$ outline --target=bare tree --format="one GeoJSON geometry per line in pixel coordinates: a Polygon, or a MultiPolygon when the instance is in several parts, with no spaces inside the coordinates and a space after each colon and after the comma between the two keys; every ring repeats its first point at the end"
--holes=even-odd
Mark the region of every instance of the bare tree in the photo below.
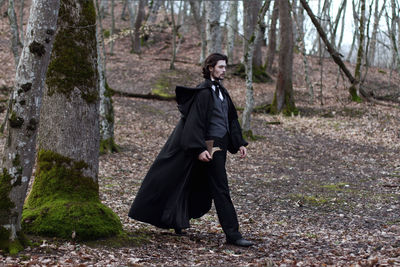
{"type": "Polygon", "coordinates": [[[155,23],[155,22],[157,18],[158,12],[162,4],[163,0],[154,0],[150,2],[152,3],[151,6],[149,8],[149,12],[147,17],[146,19],[146,23],[150,23],[151,24],[155,23]]]}
{"type": "Polygon", "coordinates": [[[220,1],[205,1],[206,17],[206,29],[207,49],[207,53],[209,54],[217,52],[220,53],[222,50],[222,45],[221,40],[222,42],[221,30],[220,26],[219,21],[221,14],[220,1]]]}
{"type": "MultiPolygon", "coordinates": [[[[243,10],[244,14],[243,17],[244,39],[245,39],[243,43],[244,51],[248,50],[247,46],[250,39],[253,33],[258,22],[258,14],[261,9],[262,1],[243,1],[243,10]]],[[[262,63],[261,44],[262,41],[259,34],[257,38],[254,42],[253,59],[253,67],[258,68],[262,67],[262,63]]],[[[246,59],[244,53],[243,58],[243,63],[246,59]]]]}
{"type": "Polygon", "coordinates": [[[304,71],[304,77],[306,84],[307,87],[309,91],[310,99],[310,101],[311,105],[314,101],[314,90],[309,75],[309,66],[306,52],[305,43],[304,31],[302,22],[299,22],[304,20],[303,8],[299,7],[299,12],[292,12],[293,16],[293,19],[296,25],[298,36],[298,40],[300,51],[303,57],[304,71]]]}
{"type": "Polygon", "coordinates": [[[368,54],[370,64],[373,65],[375,64],[375,56],[376,52],[377,36],[378,32],[379,22],[382,16],[385,7],[384,3],[379,11],[379,0],[375,0],[375,4],[374,19],[373,27],[372,31],[370,47],[369,52],[369,56],[368,54]]]}
{"type": "Polygon", "coordinates": [[[171,11],[172,29],[173,38],[172,53],[172,58],[170,64],[170,70],[174,70],[175,69],[175,65],[176,53],[176,44],[177,28],[175,20],[174,7],[174,2],[171,0],[170,3],[171,7],[171,11]]]}
{"type": "Polygon", "coordinates": [[[19,30],[16,13],[15,14],[14,0],[9,0],[8,13],[9,20],[11,32],[11,49],[13,53],[14,57],[15,64],[15,68],[17,68],[21,51],[22,48],[22,44],[20,40],[19,34],[19,30]]]}
{"type": "Polygon", "coordinates": [[[279,3],[280,38],[279,65],[276,88],[273,101],[271,105],[271,113],[278,113],[282,112],[287,115],[297,113],[297,108],[296,110],[293,94],[293,86],[292,82],[293,66],[293,26],[290,11],[289,2],[285,0],[281,0],[279,3]]]}
{"type": "Polygon", "coordinates": [[[93,1],[82,0],[68,1],[61,1],[57,31],[46,79],[46,84],[41,112],[38,141],[39,150],[37,160],[38,167],[32,189],[25,204],[22,223],[27,232],[40,235],[55,236],[71,239],[73,235],[80,240],[111,236],[121,232],[122,228],[118,217],[108,208],[101,203],[99,198],[98,183],[99,145],[100,138],[99,129],[99,96],[96,39],[96,16],[93,1]]]}
{"type": "Polygon", "coordinates": [[[352,100],[354,92],[358,97],[362,96],[366,99],[370,99],[370,96],[366,93],[364,89],[359,86],[359,81],[355,79],[346,66],[340,57],[340,55],[330,43],[326,34],[323,30],[321,26],[306,1],[307,0],[299,0],[308,14],[311,20],[318,32],[320,37],[323,41],[329,53],[333,59],[335,63],[339,66],[348,79],[351,84],[349,91],[352,100]]]}
{"type": "Polygon", "coordinates": [[[22,210],[35,160],[35,151],[38,123],[44,84],[53,44],[53,39],[56,28],[59,6],[59,0],[38,0],[32,2],[27,30],[26,40],[17,69],[15,80],[15,86],[12,94],[11,111],[11,116],[7,123],[9,129],[7,142],[4,148],[2,166],[2,173],[0,177],[0,230],[2,234],[0,236],[0,249],[6,250],[12,254],[17,253],[21,248],[18,238],[21,228],[21,222],[22,210]],[[8,233],[9,240],[1,240],[5,237],[2,233],[8,233]]]}
{"type": "Polygon", "coordinates": [[[242,126],[244,132],[250,132],[250,126],[251,114],[253,110],[254,106],[253,85],[252,79],[253,77],[253,59],[254,51],[256,44],[256,42],[261,34],[261,29],[266,12],[269,8],[271,0],[266,0],[261,8],[258,13],[256,27],[254,28],[246,46],[244,63],[246,72],[246,105],[243,113],[242,126]]]}
{"type": "Polygon", "coordinates": [[[228,58],[228,62],[231,64],[235,63],[234,62],[234,50],[235,44],[236,34],[238,30],[238,1],[230,1],[229,4],[229,11],[227,27],[227,36],[226,49],[226,53],[228,58]]]}
{"type": "Polygon", "coordinates": [[[20,7],[19,11],[20,15],[20,19],[19,23],[20,29],[20,38],[22,45],[24,42],[24,32],[23,28],[24,16],[24,10],[25,2],[24,0],[20,0],[20,7]]]}
{"type": "Polygon", "coordinates": [[[276,29],[278,19],[279,17],[279,1],[274,1],[274,5],[272,14],[271,18],[270,27],[268,34],[268,46],[266,62],[266,66],[265,68],[267,73],[271,73],[272,72],[272,68],[275,56],[276,48],[276,36],[277,27],[276,29]]]}
{"type": "Polygon", "coordinates": [[[201,12],[200,7],[201,1],[191,0],[189,0],[191,11],[192,14],[195,21],[196,27],[201,39],[201,51],[199,61],[201,65],[205,59],[207,51],[207,44],[205,26],[205,20],[204,16],[201,16],[201,12]]]}
{"type": "MultiPolygon", "coordinates": [[[[365,0],[360,0],[361,8],[361,15],[359,23],[359,34],[357,60],[355,68],[355,72],[354,76],[356,80],[360,81],[361,75],[361,67],[363,60],[364,56],[364,52],[365,32],[365,17],[366,7],[365,0]]],[[[355,94],[351,96],[353,100],[357,100],[357,95],[355,94]]]]}
{"type": "Polygon", "coordinates": [[[111,0],[111,26],[110,35],[111,39],[110,46],[110,54],[113,54],[114,46],[114,42],[115,24],[115,17],[114,10],[115,4],[114,0],[111,0]]]}
{"type": "Polygon", "coordinates": [[[145,15],[145,0],[139,0],[139,4],[137,13],[134,26],[134,33],[133,48],[133,52],[137,54],[140,54],[141,52],[141,29],[142,23],[144,19],[145,15]]]}

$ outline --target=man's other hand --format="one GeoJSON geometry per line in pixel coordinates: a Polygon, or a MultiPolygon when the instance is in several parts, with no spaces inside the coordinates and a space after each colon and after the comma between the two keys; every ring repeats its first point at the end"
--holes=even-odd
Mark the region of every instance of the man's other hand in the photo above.
{"type": "Polygon", "coordinates": [[[240,158],[245,158],[247,154],[247,150],[246,147],[242,146],[239,148],[240,156],[240,158]]]}
{"type": "Polygon", "coordinates": [[[204,151],[200,154],[199,154],[198,158],[199,160],[204,162],[208,162],[212,159],[211,156],[207,150],[204,151]]]}

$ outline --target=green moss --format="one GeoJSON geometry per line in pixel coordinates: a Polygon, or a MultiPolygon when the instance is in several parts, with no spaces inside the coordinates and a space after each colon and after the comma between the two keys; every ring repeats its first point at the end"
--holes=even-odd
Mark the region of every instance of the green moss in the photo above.
{"type": "Polygon", "coordinates": [[[8,251],[10,255],[14,256],[18,254],[18,253],[24,249],[24,248],[21,243],[20,243],[18,239],[17,239],[13,241],[12,240],[9,244],[9,247],[8,251]]]}
{"type": "Polygon", "coordinates": [[[350,97],[351,101],[359,103],[363,102],[362,101],[362,100],[358,94],[357,91],[356,87],[353,84],[352,87],[351,85],[349,89],[350,97]]]}
{"type": "Polygon", "coordinates": [[[113,138],[108,138],[110,139],[102,140],[100,142],[100,154],[105,154],[109,152],[113,152],[112,153],[116,152],[120,152],[120,148],[115,142],[113,138]]]}
{"type": "Polygon", "coordinates": [[[327,189],[331,191],[344,191],[349,185],[345,183],[341,182],[336,184],[323,185],[322,188],[327,189]]]}
{"type": "MultiPolygon", "coordinates": [[[[259,67],[253,66],[253,82],[256,83],[265,83],[272,82],[273,80],[266,72],[265,68],[263,67],[259,67]]],[[[233,72],[233,75],[238,76],[243,79],[247,78],[246,77],[245,65],[243,64],[238,64],[235,68],[233,72]]]]}
{"type": "Polygon", "coordinates": [[[253,141],[259,140],[265,138],[265,137],[257,135],[254,135],[252,131],[253,130],[249,130],[247,131],[243,131],[242,134],[244,138],[244,139],[248,140],[253,141]]]}
{"type": "Polygon", "coordinates": [[[22,124],[23,126],[24,120],[22,117],[18,117],[14,111],[13,111],[10,116],[9,121],[10,127],[15,128],[21,128],[22,124]]]}
{"type": "Polygon", "coordinates": [[[93,1],[89,1],[79,0],[79,5],[82,9],[79,21],[74,21],[74,12],[70,11],[75,8],[76,3],[71,0],[63,0],[60,7],[58,24],[61,26],[55,38],[51,61],[48,68],[46,82],[49,88],[48,93],[50,96],[56,93],[60,93],[69,97],[75,88],[79,90],[83,99],[90,103],[97,101],[99,97],[97,89],[96,52],[96,41],[95,32],[96,16],[93,1]]]}
{"type": "MultiPolygon", "coordinates": [[[[8,172],[4,167],[3,171],[0,176],[0,225],[7,224],[11,209],[15,207],[15,204],[10,200],[9,195],[12,189],[11,181],[12,179],[11,175],[8,172]]],[[[0,233],[4,233],[3,232],[0,228],[0,233]]],[[[7,238],[8,240],[8,235],[7,238]]]]}
{"type": "Polygon", "coordinates": [[[81,171],[89,166],[82,161],[78,162],[53,152],[40,150],[38,157],[38,169],[32,189],[24,208],[22,219],[22,227],[27,233],[71,239],[72,232],[76,232],[76,240],[90,240],[113,236],[118,234],[122,231],[122,227],[118,217],[112,210],[101,203],[98,196],[98,185],[89,177],[85,177],[81,171]]]}
{"type": "Polygon", "coordinates": [[[109,38],[111,34],[110,35],[110,30],[108,29],[103,29],[103,34],[104,38],[109,38]]]}
{"type": "Polygon", "coordinates": [[[161,74],[161,76],[153,83],[151,92],[154,96],[155,95],[159,96],[163,98],[171,99],[175,98],[174,87],[172,80],[170,77],[172,74],[172,76],[176,75],[176,71],[172,70],[165,74],[161,74]]]}
{"type": "Polygon", "coordinates": [[[0,250],[7,251],[8,251],[9,245],[9,238],[10,234],[9,230],[5,229],[4,227],[0,226],[0,250]]]}

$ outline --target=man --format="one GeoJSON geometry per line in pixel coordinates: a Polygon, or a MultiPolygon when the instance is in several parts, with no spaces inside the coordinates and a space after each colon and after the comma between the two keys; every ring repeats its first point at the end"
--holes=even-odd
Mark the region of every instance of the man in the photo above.
{"type": "Polygon", "coordinates": [[[189,219],[194,218],[199,218],[210,210],[213,199],[220,223],[226,235],[227,243],[239,246],[247,247],[254,244],[243,238],[240,232],[236,213],[230,197],[225,165],[227,152],[238,153],[243,158],[247,155],[246,147],[248,143],[243,139],[235,107],[227,91],[220,82],[224,79],[227,61],[227,56],[215,52],[206,58],[203,68],[203,76],[206,80],[195,88],[191,88],[176,86],[176,92],[178,108],[181,113],[181,119],[170,136],[148,172],[134,201],[129,212],[129,217],[141,221],[149,223],[161,228],[174,229],[177,234],[182,234],[182,229],[190,228],[189,219]],[[221,149],[211,155],[207,149],[206,140],[213,140],[213,146],[221,149]]]}

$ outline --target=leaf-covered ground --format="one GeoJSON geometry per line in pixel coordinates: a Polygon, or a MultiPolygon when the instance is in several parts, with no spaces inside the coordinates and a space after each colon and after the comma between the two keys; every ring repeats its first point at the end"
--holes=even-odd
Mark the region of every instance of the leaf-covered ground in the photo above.
{"type": "MultiPolygon", "coordinates": [[[[100,156],[100,199],[119,215],[129,238],[88,243],[77,243],[49,238],[34,238],[33,244],[14,258],[0,252],[0,265],[117,266],[175,265],[180,266],[244,266],[248,265],[307,266],[335,265],[348,266],[400,265],[400,112],[398,108],[368,103],[352,103],[348,101],[347,84],[337,72],[337,67],[328,59],[324,60],[322,91],[319,71],[322,67],[316,58],[309,57],[311,82],[314,86],[315,100],[311,105],[304,79],[304,68],[301,55],[295,55],[294,78],[295,99],[301,115],[294,117],[273,116],[254,112],[252,119],[252,129],[258,140],[250,141],[248,158],[240,160],[237,155],[229,155],[227,166],[232,198],[238,213],[241,230],[245,237],[257,243],[253,248],[239,248],[225,244],[225,240],[214,209],[200,219],[194,220],[186,236],[177,236],[171,231],[163,230],[129,219],[127,213],[144,176],[179,119],[179,115],[174,102],[114,97],[116,142],[121,146],[121,153],[100,156]]],[[[146,94],[159,86],[172,88],[176,84],[194,86],[200,79],[200,68],[197,64],[199,51],[198,40],[187,32],[181,44],[175,71],[168,71],[170,52],[169,28],[165,27],[149,39],[154,43],[144,48],[142,56],[129,54],[130,42],[128,37],[117,38],[114,55],[109,55],[107,71],[110,86],[116,90],[146,94]]],[[[377,95],[391,95],[398,92],[398,76],[387,70],[370,68],[366,86],[377,95]]],[[[225,83],[238,107],[244,107],[244,81],[232,75],[230,70],[225,83]]],[[[255,84],[256,105],[271,102],[275,84],[255,84]]],[[[13,64],[9,63],[0,67],[0,86],[12,87],[13,64]]],[[[11,63],[12,57],[6,48],[6,43],[3,39],[0,43],[0,57],[11,63]]],[[[4,143],[4,135],[0,140],[4,143]]]]}

